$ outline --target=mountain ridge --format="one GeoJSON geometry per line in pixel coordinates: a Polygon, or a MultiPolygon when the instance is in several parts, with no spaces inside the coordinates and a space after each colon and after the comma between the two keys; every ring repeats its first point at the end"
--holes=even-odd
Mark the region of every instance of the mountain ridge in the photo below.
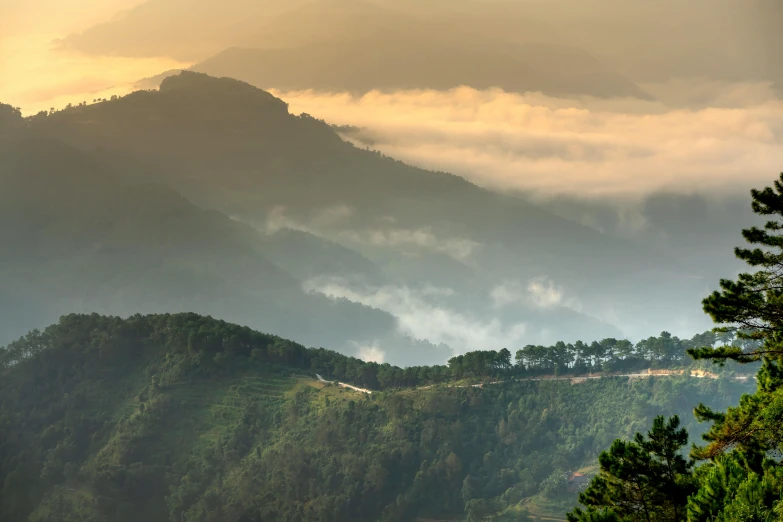
{"type": "Polygon", "coordinates": [[[307,46],[287,49],[268,49],[230,48],[194,65],[191,70],[217,76],[229,76],[245,80],[261,88],[273,88],[284,91],[313,89],[319,91],[363,93],[376,90],[385,91],[430,89],[443,90],[464,86],[481,90],[495,88],[518,93],[541,92],[554,96],[594,96],[600,98],[624,97],[651,100],[651,96],[639,87],[620,75],[606,70],[590,56],[575,49],[558,50],[555,46],[446,42],[387,39],[376,37],[372,39],[315,43],[307,46]],[[564,61],[561,67],[545,65],[550,59],[564,61]]]}
{"type": "MultiPolygon", "coordinates": [[[[385,338],[397,348],[412,343],[397,334],[394,318],[381,310],[305,293],[299,280],[264,255],[265,243],[254,228],[230,219],[216,210],[198,208],[169,186],[119,179],[104,168],[105,157],[95,162],[90,154],[49,139],[15,140],[3,156],[0,236],[7,247],[0,256],[0,285],[8,301],[2,303],[5,316],[0,323],[0,333],[6,342],[41,320],[51,320],[67,312],[100,310],[126,315],[141,311],[202,311],[283,332],[309,342],[325,341],[330,345],[350,352],[353,340],[385,338]],[[22,321],[16,314],[14,302],[25,303],[22,321]]],[[[281,260],[302,255],[283,243],[276,246],[276,257],[281,260]]],[[[411,347],[427,358],[424,342],[411,347]]],[[[307,250],[309,238],[300,238],[299,248],[307,250]]],[[[432,354],[435,361],[446,357],[435,350],[432,354]]]]}
{"type": "MultiPolygon", "coordinates": [[[[316,337],[315,328],[335,329],[315,320],[305,336],[293,317],[281,323],[256,323],[262,309],[254,311],[239,273],[258,281],[248,270],[218,269],[231,263],[206,253],[214,248],[206,238],[192,259],[185,260],[180,249],[162,269],[175,281],[183,273],[181,294],[191,280],[197,289],[197,266],[210,267],[203,280],[223,290],[222,309],[192,309],[271,329],[308,344],[331,338],[329,346],[353,352],[382,353],[398,362],[415,354],[416,339],[431,341],[430,354],[444,353],[434,347],[458,342],[458,350],[531,342],[554,342],[553,336],[573,341],[578,336],[617,337],[642,317],[630,310],[653,311],[643,319],[650,324],[672,322],[672,309],[655,300],[656,309],[644,297],[645,286],[655,284],[661,295],[685,296],[683,306],[695,311],[701,285],[677,277],[677,260],[662,252],[604,234],[513,195],[492,192],[455,175],[419,169],[343,141],[330,125],[306,115],[291,116],[285,102],[244,82],[188,72],[166,79],[160,91],[139,91],[125,97],[24,119],[15,116],[16,138],[46,139],[64,143],[90,158],[120,185],[151,183],[170,186],[195,207],[217,212],[213,219],[241,222],[254,228],[235,238],[256,251],[265,248],[260,235],[277,228],[302,229],[309,254],[295,258],[295,249],[281,257],[302,280],[281,308],[292,307],[300,299],[322,303],[314,316],[336,318],[337,309],[354,307],[357,318],[365,308],[345,302],[346,297],[383,312],[370,322],[381,327],[377,334],[358,324],[316,337]],[[341,276],[339,281],[308,283],[326,269],[316,237],[354,251],[378,267],[370,279],[345,278],[345,272],[333,266],[326,271],[341,276]],[[619,319],[603,310],[608,296],[621,301],[628,312],[619,319]],[[499,306],[493,296],[510,292],[514,296],[499,306]],[[232,298],[228,288],[235,288],[242,299],[232,298]],[[436,292],[430,291],[427,282],[438,282],[436,292]],[[465,321],[476,323],[466,331],[465,321]]],[[[151,220],[136,216],[136,234],[157,233],[151,220]]],[[[132,312],[165,310],[139,307],[132,312]]],[[[64,167],[51,162],[52,173],[64,167]]],[[[133,256],[145,257],[141,248],[133,256]]],[[[132,303],[142,303],[133,293],[132,303]]]]}
{"type": "Polygon", "coordinates": [[[508,382],[479,388],[452,381],[452,368],[446,366],[405,368],[368,363],[322,349],[309,349],[285,339],[195,314],[136,315],[126,319],[93,315],[66,315],[57,324],[31,333],[0,351],[0,516],[5,521],[122,522],[198,519],[208,522],[274,521],[279,522],[344,522],[471,518],[481,513],[496,515],[509,522],[528,522],[529,507],[537,502],[550,506],[546,514],[560,516],[577,500],[562,478],[566,471],[593,466],[598,452],[614,439],[646,428],[650,415],[671,408],[684,414],[698,399],[718,408],[734,401],[748,386],[725,379],[603,379],[577,384],[566,382],[508,382]],[[369,395],[317,381],[316,373],[379,391],[369,395]]]}

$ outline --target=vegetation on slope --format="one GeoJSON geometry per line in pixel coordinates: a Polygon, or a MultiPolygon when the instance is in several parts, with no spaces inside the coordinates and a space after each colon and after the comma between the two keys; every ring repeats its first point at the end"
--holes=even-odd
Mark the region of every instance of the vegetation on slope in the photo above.
{"type": "Polygon", "coordinates": [[[478,520],[482,515],[507,510],[511,520],[525,520],[524,499],[536,495],[573,503],[562,474],[590,463],[609,441],[646,427],[650,417],[672,409],[686,413],[699,399],[719,409],[736,400],[745,385],[725,379],[606,379],[586,383],[515,381],[479,388],[454,383],[448,367],[399,368],[368,363],[322,349],[309,349],[279,338],[194,314],[118,317],[72,314],[42,332],[35,331],[0,352],[0,519],[7,521],[253,521],[401,521],[422,517],[478,520]],[[312,375],[375,387],[372,396],[319,382],[312,375]]]}
{"type": "Polygon", "coordinates": [[[703,301],[704,309],[720,327],[716,331],[723,333],[735,332],[745,345],[690,348],[693,358],[712,361],[723,367],[729,360],[744,364],[761,364],[757,377],[757,391],[742,397],[738,404],[722,412],[701,403],[695,410],[696,419],[713,423],[703,438],[706,444],[693,447],[687,460],[680,454],[687,440],[687,432],[679,428],[679,420],[676,416],[666,422],[663,417],[657,418],[647,438],[638,433],[632,442],[618,440],[599,457],[601,472],[579,498],[585,509],[576,509],[568,515],[569,522],[630,522],[675,521],[702,522],[774,522],[783,520],[783,431],[783,291],[780,284],[783,254],[783,179],[783,173],[772,187],[752,191],[752,209],[768,220],[764,226],[745,229],[742,235],[750,246],[735,249],[736,256],[754,269],[754,273],[740,273],[736,280],[722,279],[719,288],[703,301]]]}

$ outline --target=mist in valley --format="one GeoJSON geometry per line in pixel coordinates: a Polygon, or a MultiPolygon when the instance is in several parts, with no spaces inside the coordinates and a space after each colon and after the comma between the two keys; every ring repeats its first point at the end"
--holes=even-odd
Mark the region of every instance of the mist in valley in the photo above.
{"type": "Polygon", "coordinates": [[[422,522],[428,520],[527,522],[531,520],[635,521],[779,520],[781,511],[780,432],[780,245],[783,155],[783,4],[770,0],[0,0],[0,521],[181,522],[422,522]]]}
{"type": "MultiPolygon", "coordinates": [[[[35,239],[50,263],[67,274],[72,257],[91,259],[117,240],[141,259],[130,274],[99,280],[88,275],[77,298],[68,291],[44,304],[28,296],[30,309],[3,329],[5,341],[74,307],[86,311],[96,307],[123,315],[169,308],[197,310],[358,355],[366,345],[389,362],[416,365],[472,350],[610,337],[640,339],[666,329],[686,337],[710,327],[699,303],[719,277],[732,276],[739,268],[730,253],[741,224],[753,219],[745,197],[750,188],[765,182],[783,161],[783,103],[779,96],[780,9],[771,1],[669,4],[653,8],[642,2],[397,2],[323,1],[291,3],[152,0],[118,4],[111,17],[87,3],[45,23],[30,19],[32,5],[3,7],[19,24],[61,31],[44,54],[24,55],[18,32],[2,39],[9,67],[40,59],[82,76],[75,83],[50,83],[50,77],[15,74],[0,94],[25,113],[88,95],[88,105],[20,125],[34,138],[62,140],[105,170],[119,186],[147,182],[167,185],[183,196],[194,212],[242,230],[245,245],[281,274],[267,279],[247,268],[254,290],[232,286],[235,260],[215,255],[208,238],[194,251],[165,250],[154,254],[134,236],[118,238],[102,215],[88,218],[102,223],[101,236],[47,250],[50,234],[35,239]],[[144,111],[159,111],[160,95],[139,93],[119,102],[93,102],[140,88],[155,90],[168,75],[166,63],[189,63],[191,70],[246,80],[283,100],[278,109],[245,118],[219,97],[237,96],[226,83],[171,101],[192,114],[183,120],[170,110],[155,144],[145,135],[144,111]],[[380,328],[313,326],[312,336],[293,326],[310,315],[291,311],[291,322],[254,310],[288,277],[289,291],[330,311],[344,306],[376,315],[380,328]],[[266,135],[285,119],[292,121],[278,148],[251,154],[251,134],[266,135]],[[444,175],[421,176],[391,158],[422,168],[462,175],[469,183],[444,175]],[[177,277],[197,278],[193,293],[170,286],[177,277]],[[424,342],[433,348],[425,362],[411,345],[424,342]],[[150,296],[138,289],[169,272],[150,296]],[[220,126],[235,127],[239,133],[226,141],[220,126]],[[161,75],[141,76],[156,65],[161,75]]],[[[41,283],[23,249],[7,254],[6,284],[28,295],[23,280],[41,283]],[[18,266],[28,266],[27,276],[17,276],[18,266]]],[[[56,161],[35,174],[54,176],[68,165],[56,161]]],[[[41,198],[29,195],[25,211],[34,215],[41,198]]],[[[154,222],[130,219],[126,224],[144,230],[154,222]]],[[[5,221],[12,236],[19,233],[19,222],[5,221]]]]}

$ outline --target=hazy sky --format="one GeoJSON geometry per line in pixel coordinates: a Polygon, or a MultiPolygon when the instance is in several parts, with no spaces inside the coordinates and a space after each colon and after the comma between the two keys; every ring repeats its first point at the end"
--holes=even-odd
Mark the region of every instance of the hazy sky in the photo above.
{"type": "Polygon", "coordinates": [[[78,97],[76,91],[89,95],[111,86],[120,91],[128,82],[210,56],[229,46],[297,46],[307,42],[380,33],[395,35],[416,30],[435,36],[494,38],[511,43],[529,40],[571,45],[594,54],[601,62],[638,82],[662,81],[673,75],[710,75],[715,79],[734,81],[759,80],[762,75],[783,77],[783,8],[777,0],[658,0],[651,2],[640,0],[417,0],[287,0],[0,0],[0,98],[30,111],[78,97]],[[93,53],[148,59],[90,59],[52,50],[51,41],[85,33],[87,40],[68,40],[70,45],[93,53]]]}
{"type": "MultiPolygon", "coordinates": [[[[633,79],[659,100],[653,103],[625,100],[556,99],[534,94],[522,95],[462,88],[445,92],[413,91],[357,96],[340,93],[276,93],[290,103],[293,112],[307,112],[333,123],[362,126],[361,142],[414,164],[456,172],[485,185],[586,194],[637,193],[675,186],[685,189],[743,187],[767,181],[783,168],[783,106],[763,77],[742,82],[745,61],[759,71],[780,69],[778,28],[783,29],[783,9],[773,0],[693,0],[676,16],[650,25],[650,3],[633,0],[556,0],[511,2],[509,9],[523,8],[548,21],[539,37],[558,35],[553,20],[562,19],[561,32],[604,54],[598,57],[620,68],[628,66],[635,53],[664,70],[667,62],[682,58],[680,68],[703,55],[707,72],[719,73],[726,62],[727,79],[683,78],[657,82],[640,76],[633,79]],[[704,56],[699,46],[717,35],[721,45],[704,56]],[[692,41],[696,43],[679,53],[663,43],[692,41]],[[662,42],[657,51],[641,44],[649,40],[662,42]],[[612,12],[602,20],[595,13],[612,12]],[[703,17],[704,27],[691,22],[703,17]]],[[[59,49],[55,41],[104,21],[128,19],[117,13],[140,4],[140,0],[0,0],[0,101],[22,107],[26,113],[128,92],[135,81],[167,70],[191,65],[170,57],[162,44],[160,56],[89,56],[59,49]]],[[[253,27],[256,19],[232,25],[226,21],[249,6],[248,0],[155,0],[132,12],[138,21],[159,13],[177,14],[187,5],[191,24],[209,24],[209,12],[222,13],[223,32],[209,33],[215,46],[233,29],[253,27]]],[[[199,38],[201,33],[186,26],[178,27],[174,18],[153,29],[167,38],[199,38]]],[[[323,12],[309,8],[283,18],[293,25],[303,15],[302,29],[324,27],[323,12]]],[[[439,2],[395,3],[412,12],[439,12],[439,2]]],[[[465,2],[466,12],[489,5],[502,5],[504,1],[465,2]]],[[[653,3],[672,12],[683,2],[662,0],[653,3]]],[[[515,30],[490,17],[483,21],[513,35],[515,30]]],[[[131,34],[138,41],[153,41],[153,33],[131,34]]],[[[255,12],[268,5],[280,3],[253,2],[255,12]]],[[[330,5],[351,6],[350,0],[340,0],[330,5]]]]}
{"type": "Polygon", "coordinates": [[[3,37],[21,34],[25,35],[31,33],[52,33],[66,35],[72,32],[85,30],[92,25],[109,19],[120,11],[141,3],[141,0],[0,0],[0,33],[3,37]]]}
{"type": "Polygon", "coordinates": [[[90,57],[57,49],[56,40],[74,32],[83,30],[98,22],[109,19],[119,11],[136,5],[140,0],[0,0],[0,102],[20,106],[26,114],[53,107],[60,108],[69,103],[77,103],[111,95],[128,93],[132,83],[141,78],[159,73],[164,70],[187,65],[168,58],[106,58],[90,57]]]}
{"type": "MultiPolygon", "coordinates": [[[[418,13],[436,21],[425,30],[471,30],[479,34],[474,43],[491,34],[503,35],[503,44],[541,38],[555,44],[564,43],[596,59],[608,73],[622,75],[652,95],[655,101],[628,99],[555,98],[536,93],[518,94],[462,87],[446,91],[407,90],[360,95],[337,92],[272,92],[289,103],[293,113],[305,112],[334,124],[360,127],[359,131],[344,135],[360,146],[369,146],[414,165],[457,173],[483,186],[589,197],[631,198],[659,190],[732,192],[768,184],[783,168],[783,102],[770,81],[783,78],[783,8],[778,0],[509,0],[505,7],[517,15],[474,17],[486,5],[502,5],[503,0],[369,0],[387,7],[354,9],[353,0],[313,0],[321,3],[281,16],[279,25],[265,26],[269,13],[308,0],[154,0],[131,12],[142,0],[0,0],[0,101],[22,107],[24,114],[129,92],[137,81],[171,69],[184,68],[231,45],[293,45],[318,38],[371,33],[384,23],[418,13]],[[118,22],[90,33],[91,55],[63,50],[58,41],[110,20],[118,22]],[[345,6],[355,19],[333,15],[325,5],[345,6]],[[359,23],[381,12],[380,25],[359,23]],[[388,6],[400,7],[406,12],[386,17],[388,6]],[[443,16],[443,6],[465,8],[443,16]],[[114,44],[109,53],[94,43],[114,44]]],[[[532,334],[534,326],[518,323],[504,325],[497,321],[433,305],[433,292],[443,290],[384,287],[358,290],[333,281],[310,281],[313,289],[387,310],[399,318],[403,334],[448,343],[459,351],[478,345],[509,346],[532,334]]],[[[460,238],[439,238],[429,229],[372,231],[348,238],[353,242],[396,248],[411,246],[425,247],[459,261],[470,257],[479,244],[460,238]]],[[[582,311],[579,299],[552,281],[512,281],[491,291],[496,307],[524,295],[536,295],[535,307],[546,308],[550,303],[582,311]]],[[[358,346],[365,358],[383,359],[381,346],[358,346]]],[[[649,326],[625,317],[615,322],[640,332],[649,326]]],[[[594,310],[597,318],[615,321],[615,309],[594,310]]],[[[692,329],[688,316],[670,328],[692,329]]],[[[550,67],[557,74],[565,62],[535,64],[550,67]]]]}
{"type": "MultiPolygon", "coordinates": [[[[389,155],[414,164],[461,174],[483,185],[534,190],[546,193],[574,193],[586,196],[614,194],[639,194],[663,189],[718,191],[746,189],[770,181],[783,167],[783,102],[774,98],[765,84],[731,85],[714,91],[713,103],[702,109],[672,109],[659,102],[651,103],[634,100],[572,100],[461,88],[445,92],[427,91],[375,92],[359,97],[346,94],[322,94],[310,92],[275,93],[290,103],[292,112],[306,112],[336,124],[361,126],[364,130],[348,136],[361,146],[367,143],[389,155]]],[[[709,90],[694,84],[693,90],[709,90]]]]}

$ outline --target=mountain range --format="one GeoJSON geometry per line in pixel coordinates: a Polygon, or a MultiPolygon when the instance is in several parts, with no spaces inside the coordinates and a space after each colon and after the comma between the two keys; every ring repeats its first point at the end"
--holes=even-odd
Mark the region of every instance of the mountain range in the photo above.
{"type": "Polygon", "coordinates": [[[298,0],[284,4],[243,0],[185,2],[178,0],[148,0],[112,19],[62,39],[61,47],[93,55],[164,56],[196,64],[195,70],[247,80],[262,88],[365,91],[369,89],[440,88],[466,85],[478,88],[497,87],[513,92],[540,91],[553,95],[650,98],[643,85],[699,78],[709,82],[752,82],[780,80],[783,18],[776,0],[721,0],[719,5],[707,0],[684,3],[671,0],[651,4],[613,0],[534,2],[510,2],[505,0],[446,2],[392,2],[385,0],[298,0]]]}
{"type": "Polygon", "coordinates": [[[196,311],[286,335],[300,342],[407,365],[441,361],[454,351],[568,340],[647,335],[662,324],[694,332],[706,329],[698,305],[707,284],[698,266],[670,248],[631,240],[586,225],[564,205],[535,203],[517,195],[488,191],[452,174],[422,170],[344,141],[330,125],[306,115],[292,116],[282,100],[240,81],[187,72],[165,79],[159,91],[140,91],[125,97],[26,118],[7,108],[0,123],[4,185],[2,235],[8,247],[3,256],[3,338],[7,340],[67,312],[97,310],[123,315],[139,312],[196,311]]]}

